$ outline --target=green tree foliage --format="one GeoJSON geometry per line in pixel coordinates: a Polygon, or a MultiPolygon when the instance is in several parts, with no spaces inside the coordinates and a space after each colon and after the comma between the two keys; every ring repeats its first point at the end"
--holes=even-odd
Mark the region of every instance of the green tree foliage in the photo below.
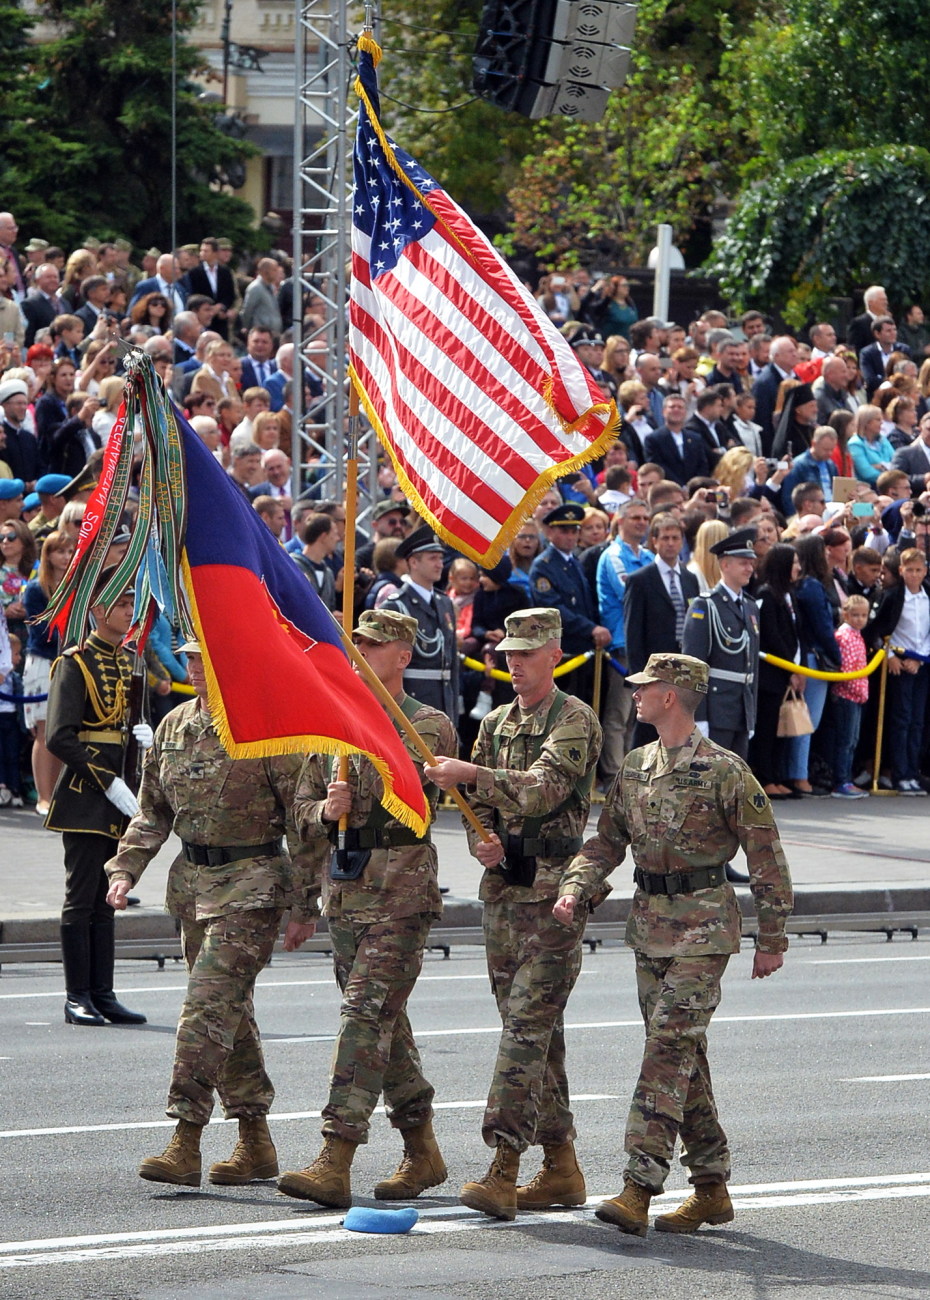
{"type": "Polygon", "coordinates": [[[878,144],[924,144],[930,137],[930,97],[926,91],[930,65],[930,4],[925,0],[786,0],[776,17],[761,17],[734,50],[723,70],[737,93],[748,128],[760,147],[757,171],[765,174],[773,160],[786,162],[827,149],[866,149],[878,144]]]}
{"type": "Polygon", "coordinates": [[[850,151],[826,151],[790,163],[748,191],[716,247],[709,269],[719,274],[722,288],[737,309],[781,307],[786,322],[799,327],[815,315],[829,310],[829,298],[870,282],[884,283],[900,299],[919,300],[930,288],[930,151],[916,146],[892,146],[850,151]]]}
{"type": "MultiPolygon", "coordinates": [[[[171,5],[143,0],[37,0],[37,18],[54,26],[53,39],[31,47],[16,95],[29,129],[3,145],[4,204],[50,240],[70,246],[88,234],[128,237],[138,244],[170,241],[170,203],[171,5]]],[[[177,7],[178,108],[177,113],[178,234],[181,239],[196,239],[208,230],[246,241],[253,217],[250,208],[220,187],[223,170],[242,160],[251,148],[221,133],[214,124],[216,106],[201,103],[192,78],[206,68],[199,54],[184,38],[196,19],[198,0],[179,0],[177,7]]],[[[19,12],[19,5],[0,0],[0,25],[5,10],[19,12]]],[[[23,50],[13,66],[23,68],[23,50]]]]}

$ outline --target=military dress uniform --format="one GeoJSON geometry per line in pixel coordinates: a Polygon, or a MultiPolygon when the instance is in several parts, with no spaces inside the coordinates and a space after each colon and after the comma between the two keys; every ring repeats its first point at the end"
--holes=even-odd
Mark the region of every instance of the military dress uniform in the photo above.
{"type": "MultiPolygon", "coordinates": [[[[324,819],[328,783],[338,779],[339,759],[317,754],[306,759],[295,797],[295,817],[305,840],[312,845],[321,876],[323,906],[333,947],[335,977],[343,996],[327,1101],[322,1112],[322,1132],[356,1145],[368,1142],[370,1117],[383,1092],[388,1121],[403,1134],[407,1150],[411,1134],[415,1144],[432,1121],[434,1089],[425,1077],[405,1008],[420,971],[430,926],[443,913],[437,878],[438,856],[428,830],[422,837],[387,813],[380,802],[384,784],[370,760],[359,756],[350,757],[348,779],[353,794],[344,846],[349,853],[370,854],[355,879],[335,878],[330,868],[339,826],[324,819]]],[[[458,739],[449,717],[405,694],[398,701],[405,715],[433,753],[454,753],[458,739]]],[[[362,613],[356,634],[375,641],[402,640],[412,645],[418,629],[413,618],[383,608],[362,613]]],[[[415,1189],[406,1183],[398,1189],[390,1179],[374,1188],[377,1199],[400,1199],[444,1180],[447,1172],[439,1157],[432,1180],[415,1189]]],[[[318,1199],[327,1190],[300,1174],[286,1174],[280,1182],[281,1191],[307,1199],[318,1199]]],[[[410,758],[420,769],[423,758],[395,722],[410,758]]],[[[424,781],[431,818],[435,816],[439,788],[424,781]]],[[[348,1200],[344,1195],[320,1200],[326,1205],[348,1200]]]]}
{"type": "MultiPolygon", "coordinates": [[[[291,814],[302,758],[299,754],[234,760],[223,747],[208,711],[195,698],[169,713],[158,728],[144,764],[138,813],[133,817],[106,869],[110,879],[137,882],[173,830],[183,845],[169,872],[165,908],[181,921],[183,951],[190,979],[178,1025],[175,1057],[166,1114],[198,1130],[209,1122],[217,1091],[227,1117],[247,1121],[266,1117],[275,1093],[266,1071],[252,1003],[255,980],[270,958],[286,909],[291,908],[292,919],[310,919],[319,913],[310,857],[298,839],[291,814]]],[[[154,1180],[200,1184],[199,1147],[190,1177],[162,1177],[163,1170],[143,1164],[139,1173],[154,1180]]],[[[213,1176],[211,1182],[250,1181],[246,1178],[213,1176]]],[[[269,1177],[278,1172],[276,1165],[259,1176],[269,1177]]],[[[181,648],[199,653],[195,642],[181,648]]],[[[265,1166],[275,1163],[272,1149],[265,1166]]]]}
{"type": "MultiPolygon", "coordinates": [[[[484,871],[480,886],[488,972],[502,1022],[502,1033],[481,1129],[485,1144],[500,1149],[502,1143],[518,1155],[535,1143],[547,1149],[564,1149],[576,1137],[566,1074],[563,1011],[581,968],[581,942],[586,918],[580,909],[573,927],[560,926],[551,915],[563,869],[581,843],[589,811],[591,787],[602,740],[601,728],[593,711],[576,697],[565,695],[554,685],[532,709],[524,709],[518,700],[495,709],[482,720],[472,758],[477,767],[476,783],[465,794],[485,829],[498,834],[509,855],[502,867],[484,871]],[[509,863],[535,861],[535,872],[511,871],[509,863]]],[[[530,609],[508,616],[502,649],[537,649],[559,634],[559,613],[550,609],[530,609]]],[[[479,837],[466,822],[472,853],[479,837]]]]}
{"type": "Polygon", "coordinates": [[[404,687],[420,702],[454,719],[458,719],[460,686],[455,613],[451,599],[443,592],[435,590],[429,601],[408,582],[402,582],[400,589],[383,603],[381,608],[407,614],[416,620],[418,628],[410,665],[404,675],[404,687]]]}
{"type": "MultiPolygon", "coordinates": [[[[529,578],[535,605],[553,607],[560,611],[562,626],[562,648],[568,658],[593,649],[592,633],[597,621],[595,600],[589,583],[574,552],[566,553],[551,544],[532,562],[529,578]]],[[[579,527],[584,517],[584,509],[577,504],[566,503],[547,513],[543,521],[548,526],[559,524],[579,527]]]]}
{"type": "MultiPolygon", "coordinates": [[[[667,750],[660,739],[629,754],[607,798],[594,836],[575,857],[562,877],[560,892],[585,901],[602,890],[605,879],[632,850],[636,889],[626,929],[626,943],[635,950],[639,1001],[646,1028],[645,1052],[626,1127],[627,1179],[652,1194],[661,1193],[680,1134],[691,1183],[725,1183],[731,1172],[727,1139],[718,1119],[706,1053],[706,1030],[720,999],[720,983],[730,956],[740,950],[741,914],[733,889],[725,880],[725,866],[740,845],[746,853],[758,922],[757,948],[774,955],[786,950],[785,922],[793,903],[791,881],[769,801],[746,764],[694,730],[679,750],[667,750]]],[[[656,654],[632,682],[668,681],[706,692],[706,669],[692,657],[656,654]]]]}
{"type": "MultiPolygon", "coordinates": [[[[122,777],[128,730],[128,705],[132,667],[131,655],[91,632],[82,649],[70,648],[52,665],[46,726],[46,746],[64,765],[58,777],[45,822],[46,828],[62,833],[65,867],[65,898],[61,915],[61,936],[64,971],[69,1004],[79,1004],[88,993],[101,1013],[107,1003],[116,1008],[113,991],[115,925],[113,908],[106,902],[107,880],[104,869],[128,820],[105,795],[114,779],[122,777]]],[[[120,1023],[144,1023],[145,1017],[138,1013],[120,1014],[122,1007],[111,1018],[120,1023]]],[[[80,1018],[76,1023],[93,1023],[80,1018]]]]}

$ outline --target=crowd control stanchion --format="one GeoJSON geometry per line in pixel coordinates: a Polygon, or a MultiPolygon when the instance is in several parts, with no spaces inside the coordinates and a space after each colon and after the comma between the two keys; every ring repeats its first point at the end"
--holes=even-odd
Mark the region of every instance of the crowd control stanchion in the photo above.
{"type": "Polygon", "coordinates": [[[879,781],[881,770],[881,760],[887,687],[888,667],[888,658],[886,654],[880,669],[879,699],[872,783],[870,790],[871,796],[879,796],[896,795],[897,791],[880,788],[879,781]]]}

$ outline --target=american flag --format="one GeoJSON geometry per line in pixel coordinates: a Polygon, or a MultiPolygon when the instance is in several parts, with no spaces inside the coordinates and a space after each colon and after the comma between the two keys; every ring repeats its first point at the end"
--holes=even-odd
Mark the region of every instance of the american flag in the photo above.
{"type": "Polygon", "coordinates": [[[380,50],[370,36],[361,37],[357,91],[361,99],[354,162],[352,282],[349,337],[350,371],[363,407],[393,461],[400,482],[415,508],[446,541],[482,564],[495,564],[529,511],[555,479],[600,455],[616,434],[616,411],[543,311],[461,209],[411,156],[392,142],[381,127],[376,71],[380,50]]]}

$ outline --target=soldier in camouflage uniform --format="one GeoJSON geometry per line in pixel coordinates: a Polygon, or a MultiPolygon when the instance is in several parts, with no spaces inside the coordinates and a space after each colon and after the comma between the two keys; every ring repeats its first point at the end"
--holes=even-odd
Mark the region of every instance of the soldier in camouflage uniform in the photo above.
{"type": "Polygon", "coordinates": [[[581,845],[602,734],[594,712],[582,701],[558,691],[552,673],[561,658],[561,614],[553,608],[535,608],[512,614],[506,620],[507,635],[498,648],[505,653],[517,699],[483,718],[471,763],[443,758],[425,773],[444,789],[461,783],[491,839],[482,843],[467,826],[472,851],[485,868],[480,889],[489,974],[504,1025],[482,1130],[484,1141],[497,1152],[485,1179],[464,1184],[462,1203],[497,1218],[513,1219],[517,1210],[584,1203],[585,1183],[574,1153],[575,1132],[565,1069],[563,1012],[581,967],[581,943],[587,909],[581,909],[568,927],[553,921],[552,908],[564,867],[581,845]],[[520,1154],[535,1143],[543,1146],[544,1167],[529,1184],[517,1188],[520,1154]]]}
{"type": "Polygon", "coordinates": [[[625,1148],[628,1154],[623,1193],[600,1204],[596,1216],[632,1235],[646,1235],[651,1196],[661,1193],[679,1135],[695,1192],[678,1210],[655,1220],[660,1231],[693,1232],[703,1223],[720,1224],[733,1219],[726,1183],[731,1173],[727,1138],[718,1121],[706,1053],[706,1030],[720,999],[720,983],[730,955],[740,950],[741,912],[723,869],[739,845],[746,851],[759,930],[752,977],[765,978],[781,967],[787,944],[784,925],[793,903],[791,881],[769,801],[742,759],[701,736],[693,718],[708,689],[708,666],[688,655],[651,655],[644,671],[630,678],[639,719],[656,727],[660,739],[629,754],[607,798],[594,836],[564,873],[554,915],[571,925],[582,903],[598,891],[632,846],[636,887],[625,940],[635,951],[639,1000],[646,1028],[645,1053],[626,1127],[625,1148]]]}
{"type": "MultiPolygon", "coordinates": [[[[409,1199],[445,1181],[448,1174],[432,1130],[434,1089],[424,1076],[405,1008],[420,971],[430,926],[441,914],[436,851],[428,833],[422,838],[386,813],[379,801],[383,783],[369,759],[350,758],[348,781],[338,780],[338,759],[314,755],[305,762],[296,797],[295,814],[303,836],[320,847],[324,904],[333,950],[336,979],[343,994],[340,1027],[335,1046],[328,1101],[322,1112],[323,1147],[317,1159],[306,1170],[283,1174],[278,1189],[289,1195],[337,1208],[351,1205],[350,1169],[358,1145],[368,1141],[370,1117],[383,1090],[388,1118],[404,1139],[404,1155],[394,1175],[375,1186],[374,1195],[381,1200],[409,1199]],[[341,816],[347,815],[346,843],[330,864],[341,816]]],[[[404,694],[403,679],[417,636],[418,620],[406,614],[384,608],[363,613],[353,636],[358,649],[432,751],[456,747],[456,732],[447,715],[404,694]]],[[[430,813],[434,815],[439,791],[430,786],[430,813]]],[[[410,757],[419,761],[419,754],[401,730],[410,757]]]]}
{"type": "Polygon", "coordinates": [[[208,709],[206,680],[199,644],[191,641],[180,648],[188,654],[188,671],[198,697],[172,711],[160,724],[145,762],[137,812],[106,867],[111,884],[108,900],[117,909],[173,830],[182,840],[182,851],[169,871],[166,907],[182,923],[182,945],[190,979],[178,1026],[174,1066],[166,1113],[179,1124],[164,1154],[144,1160],[138,1173],[150,1181],[197,1187],[201,1180],[200,1138],[218,1091],[226,1117],[239,1120],[239,1140],[231,1159],[211,1166],[209,1182],[238,1185],[275,1176],[279,1170],[266,1119],[275,1092],[265,1068],[253,1007],[254,983],[271,956],[285,910],[291,908],[284,948],[293,950],[314,933],[318,893],[310,877],[310,860],[294,830],[291,812],[302,756],[232,759],[221,745],[208,709]],[[281,841],[286,832],[290,854],[281,841]]]}

